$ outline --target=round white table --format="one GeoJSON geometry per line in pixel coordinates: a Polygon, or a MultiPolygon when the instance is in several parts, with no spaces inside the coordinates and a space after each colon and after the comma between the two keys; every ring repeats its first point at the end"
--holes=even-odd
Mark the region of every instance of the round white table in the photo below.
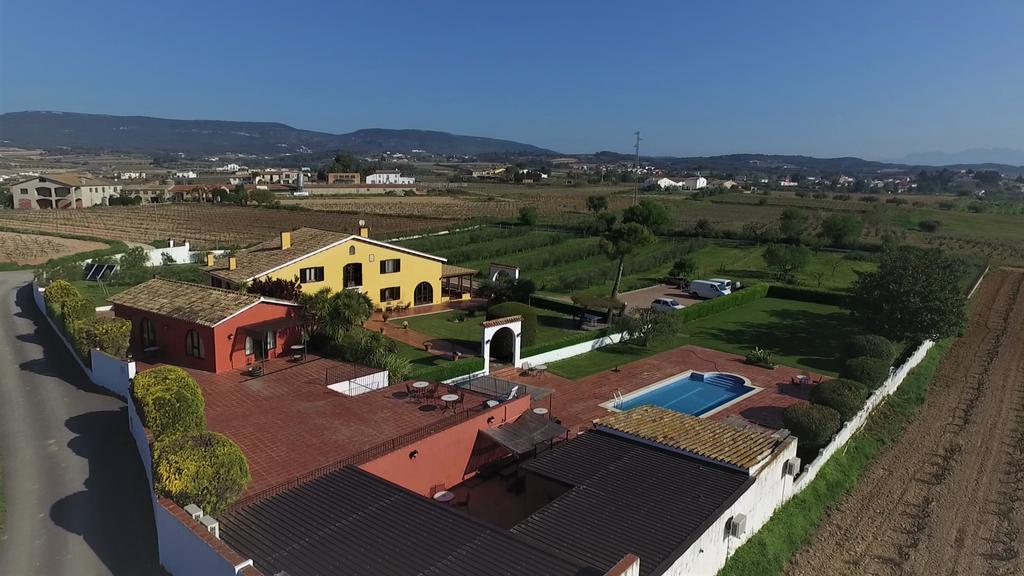
{"type": "Polygon", "coordinates": [[[460,399],[459,395],[455,394],[444,394],[440,398],[445,404],[446,409],[450,407],[454,409],[454,404],[460,399]]]}
{"type": "Polygon", "coordinates": [[[548,414],[549,412],[550,411],[546,408],[540,407],[533,409],[533,413],[543,416],[548,414]]]}
{"type": "Polygon", "coordinates": [[[443,490],[434,494],[433,497],[434,500],[439,502],[446,503],[450,502],[455,499],[455,494],[452,492],[447,490],[443,490]]]}
{"type": "Polygon", "coordinates": [[[425,389],[429,387],[430,383],[426,381],[419,381],[412,384],[412,387],[418,389],[425,389]]]}

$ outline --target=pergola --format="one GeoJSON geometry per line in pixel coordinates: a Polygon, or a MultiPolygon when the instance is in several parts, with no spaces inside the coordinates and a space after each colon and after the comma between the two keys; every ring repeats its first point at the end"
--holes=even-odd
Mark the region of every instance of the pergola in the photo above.
{"type": "Polygon", "coordinates": [[[466,292],[472,294],[473,282],[473,278],[478,272],[477,270],[446,264],[442,264],[441,284],[442,294],[450,296],[457,293],[459,297],[466,292]]]}

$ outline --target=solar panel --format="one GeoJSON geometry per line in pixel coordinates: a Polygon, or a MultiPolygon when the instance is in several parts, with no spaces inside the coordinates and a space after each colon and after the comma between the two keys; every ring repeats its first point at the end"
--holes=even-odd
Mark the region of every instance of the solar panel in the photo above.
{"type": "Polygon", "coordinates": [[[104,264],[91,263],[86,264],[83,272],[85,280],[97,281],[106,279],[116,268],[116,265],[112,264],[104,264]]]}

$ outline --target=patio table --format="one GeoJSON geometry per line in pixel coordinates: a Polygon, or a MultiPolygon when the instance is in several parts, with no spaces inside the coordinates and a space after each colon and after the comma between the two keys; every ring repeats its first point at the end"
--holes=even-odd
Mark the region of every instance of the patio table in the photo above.
{"type": "Polygon", "coordinates": [[[442,503],[448,503],[454,500],[455,496],[453,492],[447,490],[443,490],[434,494],[433,497],[434,500],[442,503]]]}
{"type": "Polygon", "coordinates": [[[460,397],[456,394],[445,394],[440,398],[445,404],[445,409],[454,408],[454,404],[458,401],[460,397]]]}

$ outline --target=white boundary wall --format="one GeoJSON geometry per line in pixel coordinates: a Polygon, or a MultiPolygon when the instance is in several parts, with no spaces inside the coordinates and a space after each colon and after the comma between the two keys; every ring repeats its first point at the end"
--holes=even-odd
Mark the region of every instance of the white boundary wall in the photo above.
{"type": "Polygon", "coordinates": [[[532,366],[565,359],[569,358],[593,351],[606,346],[617,343],[625,339],[625,333],[620,332],[592,340],[572,345],[521,359],[516,367],[522,367],[523,363],[528,363],[532,366]]]}
{"type": "Polygon", "coordinates": [[[389,372],[385,370],[360,377],[330,384],[326,387],[336,392],[351,396],[359,395],[373,390],[377,390],[389,386],[389,372]]]}
{"type": "Polygon", "coordinates": [[[144,428],[129,394],[130,384],[136,373],[136,364],[132,361],[122,361],[96,349],[91,351],[92,370],[85,366],[58,326],[48,315],[41,289],[33,282],[32,289],[37,307],[88,377],[95,384],[113,392],[126,402],[127,426],[132,436],[149,483],[161,565],[174,575],[188,576],[200,574],[215,576],[233,576],[237,573],[235,567],[208,544],[163,507],[152,490],[153,480],[151,449],[144,428]]]}

